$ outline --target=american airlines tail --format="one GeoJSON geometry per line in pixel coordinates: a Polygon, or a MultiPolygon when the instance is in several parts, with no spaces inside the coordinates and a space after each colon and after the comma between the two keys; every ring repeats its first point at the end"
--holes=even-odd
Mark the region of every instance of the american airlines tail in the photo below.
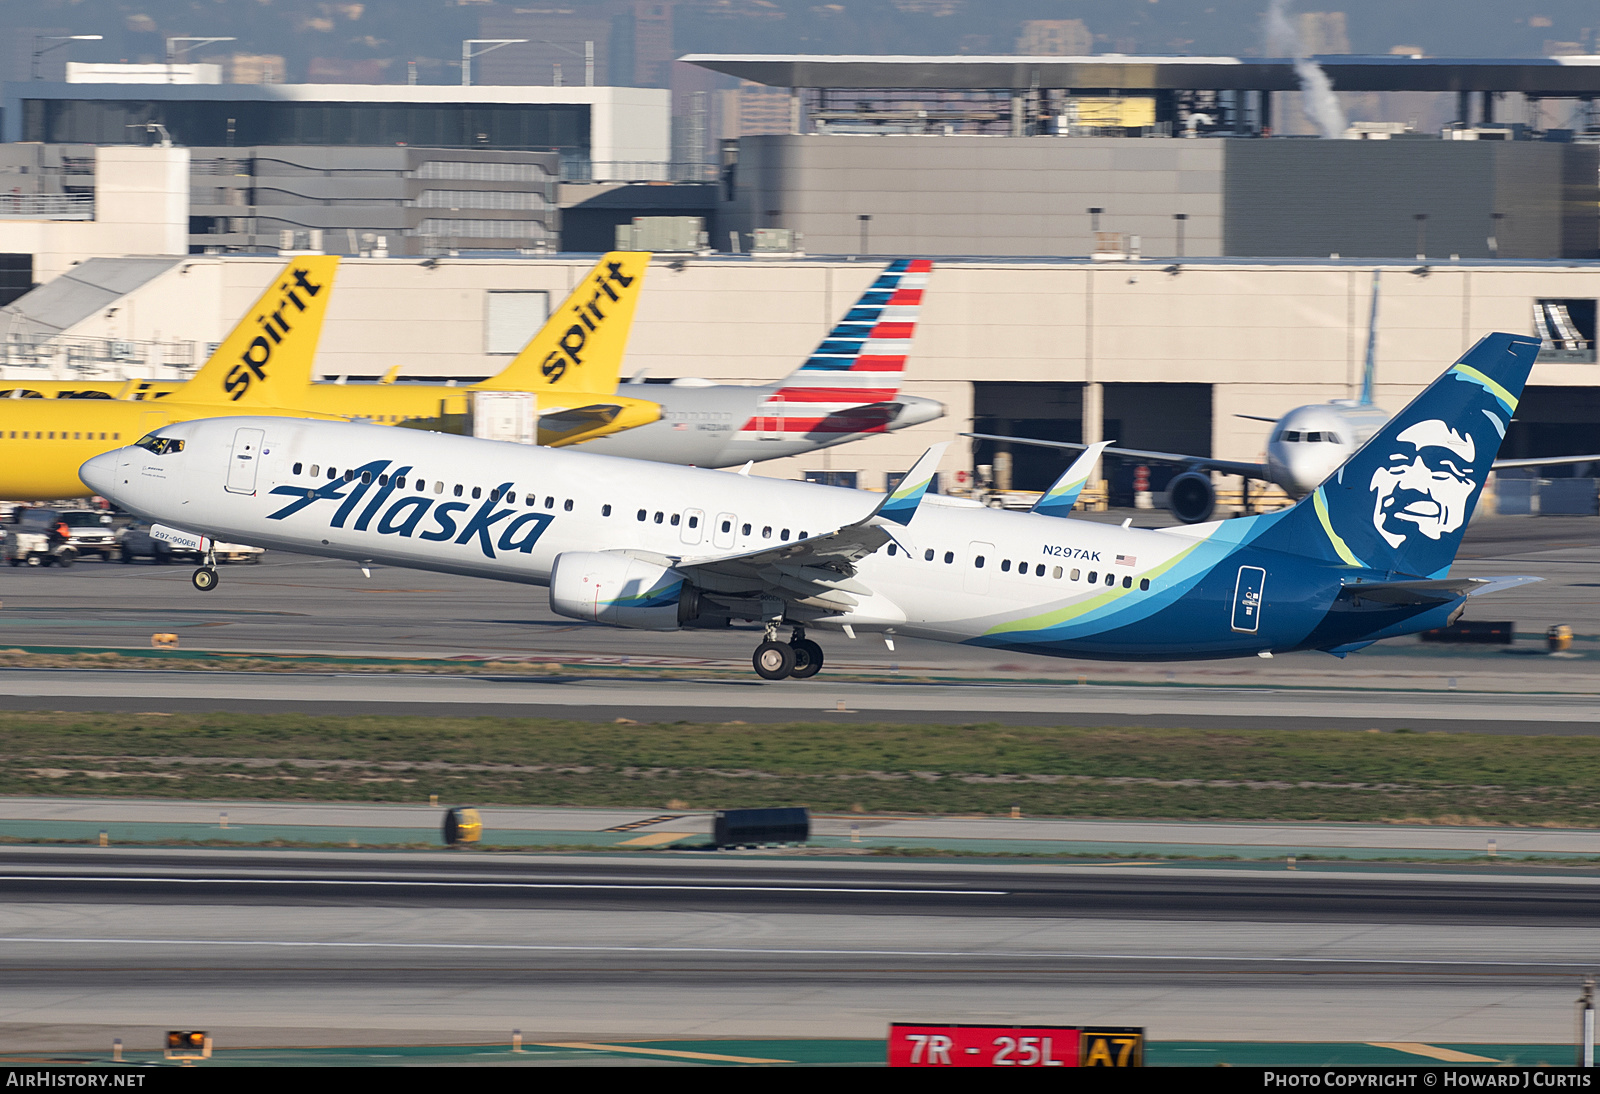
{"type": "Polygon", "coordinates": [[[612,252],[603,256],[524,348],[501,373],[477,385],[475,389],[611,395],[615,394],[637,302],[651,256],[650,252],[612,252]]]}
{"type": "Polygon", "coordinates": [[[892,262],[820,344],[804,364],[784,380],[740,430],[737,440],[752,440],[775,433],[795,438],[811,435],[885,432],[903,408],[896,402],[932,261],[903,259],[892,262]]]}
{"type": "Polygon", "coordinates": [[[250,408],[296,406],[311,382],[313,364],[339,260],[337,256],[299,256],[285,266],[195,376],[168,397],[173,403],[216,404],[227,407],[250,408]]]}

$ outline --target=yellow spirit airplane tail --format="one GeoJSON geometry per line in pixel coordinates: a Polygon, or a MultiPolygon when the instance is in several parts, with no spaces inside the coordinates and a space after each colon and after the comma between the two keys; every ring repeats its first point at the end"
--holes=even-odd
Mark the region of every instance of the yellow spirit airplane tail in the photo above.
{"type": "Polygon", "coordinates": [[[339,260],[337,256],[298,256],[282,270],[193,378],[169,396],[170,401],[244,408],[295,406],[312,380],[312,368],[339,260]]]}
{"type": "Polygon", "coordinates": [[[651,256],[650,252],[610,252],[603,257],[504,371],[474,387],[483,390],[512,390],[551,394],[580,392],[610,396],[615,393],[637,301],[651,256]]]}

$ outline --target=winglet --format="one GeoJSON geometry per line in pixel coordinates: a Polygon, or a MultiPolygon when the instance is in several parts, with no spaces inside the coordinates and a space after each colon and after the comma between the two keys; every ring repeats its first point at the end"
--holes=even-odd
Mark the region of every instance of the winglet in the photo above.
{"type": "Polygon", "coordinates": [[[941,442],[929,448],[879,506],[874,515],[902,525],[909,525],[929,487],[946,450],[951,442],[941,442]]]}
{"type": "Polygon", "coordinates": [[[1040,498],[1029,511],[1035,514],[1054,517],[1068,517],[1101,454],[1114,441],[1102,441],[1090,445],[1040,498]]]}

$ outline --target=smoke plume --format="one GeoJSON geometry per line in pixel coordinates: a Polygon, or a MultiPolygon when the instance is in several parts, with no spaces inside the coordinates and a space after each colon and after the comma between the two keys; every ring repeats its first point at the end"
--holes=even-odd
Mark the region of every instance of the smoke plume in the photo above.
{"type": "Polygon", "coordinates": [[[1268,56],[1291,56],[1300,83],[1303,112],[1325,139],[1341,139],[1347,128],[1347,122],[1327,75],[1318,64],[1308,58],[1300,35],[1288,16],[1289,0],[1270,0],[1265,17],[1265,34],[1268,56]]]}

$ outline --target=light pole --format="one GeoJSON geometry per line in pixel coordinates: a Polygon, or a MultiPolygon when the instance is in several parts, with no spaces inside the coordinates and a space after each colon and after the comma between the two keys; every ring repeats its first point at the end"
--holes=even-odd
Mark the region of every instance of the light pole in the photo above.
{"type": "Polygon", "coordinates": [[[1185,225],[1189,215],[1182,213],[1174,213],[1173,217],[1175,222],[1176,238],[1176,257],[1185,257],[1185,225]]]}
{"type": "Polygon", "coordinates": [[[529,43],[529,39],[495,39],[491,40],[462,40],[462,58],[461,62],[462,86],[471,86],[471,62],[473,58],[507,45],[529,43]],[[483,46],[487,48],[473,50],[472,46],[483,46]]]}
{"type": "MultiPolygon", "coordinates": [[[[585,87],[594,87],[595,65],[594,42],[590,40],[585,42],[585,49],[581,55],[584,59],[585,65],[585,87]]],[[[580,56],[577,50],[563,44],[549,40],[539,39],[534,41],[552,46],[575,56],[580,56]]],[[[559,73],[559,67],[555,70],[559,73]]]]}
{"type": "Polygon", "coordinates": [[[1417,251],[1416,258],[1423,261],[1426,257],[1426,225],[1428,214],[1421,213],[1413,215],[1417,226],[1417,251]]]}
{"type": "Polygon", "coordinates": [[[31,80],[42,80],[39,61],[42,55],[74,41],[95,41],[104,40],[102,35],[68,35],[64,36],[42,35],[33,35],[34,44],[31,63],[31,80]],[[53,41],[54,45],[40,47],[41,41],[53,41]]]}
{"type": "Polygon", "coordinates": [[[166,63],[170,65],[178,62],[179,58],[184,54],[203,45],[237,41],[237,37],[168,37],[166,41],[166,63]],[[188,43],[180,47],[178,43],[188,43]]]}
{"type": "Polygon", "coordinates": [[[859,223],[860,239],[860,254],[865,257],[869,252],[869,226],[873,216],[869,214],[859,214],[857,218],[859,223]]]}

